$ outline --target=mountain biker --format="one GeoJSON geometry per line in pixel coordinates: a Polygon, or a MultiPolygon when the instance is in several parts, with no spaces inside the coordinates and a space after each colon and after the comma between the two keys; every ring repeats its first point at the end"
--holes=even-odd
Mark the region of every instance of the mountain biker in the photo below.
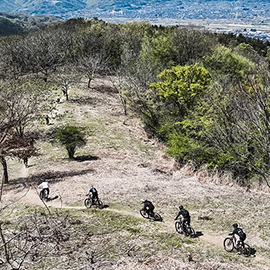
{"type": "Polygon", "coordinates": [[[190,216],[189,212],[185,209],[184,209],[183,205],[180,205],[179,208],[179,212],[175,219],[176,221],[181,215],[183,218],[183,224],[188,224],[186,225],[190,226],[190,216]]]}
{"type": "Polygon", "coordinates": [[[45,181],[46,182],[42,182],[38,187],[40,190],[41,188],[41,193],[46,194],[47,194],[47,200],[49,196],[49,190],[50,184],[49,183],[45,181]]]}
{"type": "Polygon", "coordinates": [[[234,229],[232,233],[229,233],[229,235],[233,235],[235,238],[235,247],[238,248],[241,241],[243,244],[246,238],[246,235],[243,230],[242,228],[239,228],[237,223],[235,223],[232,225],[234,229]]]}
{"type": "Polygon", "coordinates": [[[150,217],[153,217],[154,215],[154,210],[155,208],[152,202],[145,199],[143,199],[142,198],[141,203],[145,204],[144,205],[142,210],[146,212],[150,217]]]}
{"type": "Polygon", "coordinates": [[[100,202],[99,201],[97,189],[93,186],[91,186],[89,190],[89,193],[86,195],[89,196],[91,192],[92,204],[95,204],[95,199],[99,205],[100,202]]]}

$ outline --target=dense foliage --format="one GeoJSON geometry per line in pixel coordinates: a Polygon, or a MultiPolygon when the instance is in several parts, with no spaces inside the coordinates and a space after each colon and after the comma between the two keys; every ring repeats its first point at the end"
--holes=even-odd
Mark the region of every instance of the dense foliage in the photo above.
{"type": "MultiPolygon", "coordinates": [[[[84,76],[88,79],[88,87],[91,88],[91,81],[97,76],[114,75],[116,88],[122,101],[125,113],[136,112],[144,121],[146,129],[168,145],[168,152],[180,162],[192,161],[199,166],[205,165],[220,170],[229,170],[247,180],[256,175],[267,179],[270,167],[270,127],[269,84],[270,80],[269,69],[269,42],[232,35],[216,34],[187,28],[154,26],[144,22],[134,22],[121,25],[109,24],[97,19],[87,20],[80,18],[54,25],[20,36],[3,37],[0,41],[0,77],[3,82],[40,78],[51,87],[60,87],[67,101],[70,86],[84,76]]],[[[9,127],[0,127],[1,137],[18,127],[18,123],[10,121],[9,127]]],[[[3,146],[4,140],[0,141],[0,155],[4,158],[3,146]]],[[[6,114],[7,107],[1,107],[1,117],[6,114]]],[[[68,152],[71,158],[75,154],[68,152]]],[[[5,87],[0,91],[7,91],[5,87]]]]}

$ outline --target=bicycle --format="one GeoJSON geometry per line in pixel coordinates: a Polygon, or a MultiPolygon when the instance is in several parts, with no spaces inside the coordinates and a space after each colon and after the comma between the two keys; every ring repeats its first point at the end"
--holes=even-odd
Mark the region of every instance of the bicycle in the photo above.
{"type": "Polygon", "coordinates": [[[140,212],[141,216],[146,219],[150,219],[154,221],[160,221],[160,223],[163,219],[160,214],[159,214],[155,212],[152,213],[154,214],[150,214],[148,213],[143,209],[141,209],[140,212]]]}
{"type": "Polygon", "coordinates": [[[185,234],[185,236],[187,236],[194,237],[195,235],[195,230],[189,225],[185,222],[184,223],[182,218],[181,218],[175,222],[175,227],[176,231],[180,234],[185,234]]]}
{"type": "Polygon", "coordinates": [[[103,202],[99,199],[95,197],[96,198],[92,199],[92,195],[90,193],[89,197],[84,200],[84,204],[86,208],[91,208],[93,207],[101,209],[104,208],[103,202]]]}
{"type": "Polygon", "coordinates": [[[249,257],[251,253],[251,249],[250,246],[242,241],[239,241],[239,246],[237,247],[235,246],[236,240],[235,235],[228,237],[225,238],[223,243],[224,249],[228,252],[233,252],[231,251],[236,250],[240,254],[246,257],[249,257]]]}

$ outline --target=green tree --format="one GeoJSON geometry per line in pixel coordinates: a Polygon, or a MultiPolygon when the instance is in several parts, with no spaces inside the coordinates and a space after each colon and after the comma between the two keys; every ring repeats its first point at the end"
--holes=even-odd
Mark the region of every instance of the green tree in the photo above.
{"type": "Polygon", "coordinates": [[[192,65],[188,66],[176,66],[169,70],[165,70],[159,74],[158,78],[160,79],[160,82],[150,84],[150,88],[154,91],[156,91],[158,97],[162,100],[167,101],[172,104],[177,110],[178,117],[181,119],[193,108],[208,89],[211,81],[211,75],[204,67],[200,67],[196,65],[192,65]]]}
{"type": "Polygon", "coordinates": [[[263,57],[259,55],[260,54],[256,51],[254,49],[250,44],[242,43],[237,46],[237,47],[233,49],[233,52],[236,54],[241,55],[253,62],[257,64],[259,64],[263,61],[263,57]]]}
{"type": "Polygon", "coordinates": [[[215,35],[209,32],[198,30],[183,28],[177,27],[172,30],[171,37],[174,55],[173,54],[173,59],[176,65],[185,65],[195,63],[201,60],[202,57],[211,51],[212,48],[218,44],[217,39],[215,35]]]}
{"type": "Polygon", "coordinates": [[[231,49],[220,45],[218,45],[212,52],[204,56],[202,60],[204,67],[208,69],[214,77],[220,79],[220,78],[224,79],[224,77],[228,77],[228,79],[233,81],[237,83],[241,80],[244,80],[247,75],[254,70],[255,66],[254,63],[245,57],[239,54],[233,53],[231,49]]]}
{"type": "Polygon", "coordinates": [[[174,64],[172,60],[172,55],[174,54],[173,49],[172,43],[170,35],[169,35],[165,33],[160,33],[156,32],[155,35],[147,36],[146,34],[142,41],[142,46],[140,54],[141,59],[146,62],[150,62],[153,66],[155,66],[157,70],[163,70],[164,68],[168,68],[172,66],[174,64]]]}
{"type": "Polygon", "coordinates": [[[62,128],[57,131],[55,135],[55,139],[61,143],[66,149],[68,153],[68,155],[70,159],[74,159],[74,155],[77,147],[81,147],[85,145],[86,145],[85,135],[80,128],[73,126],[67,126],[63,128],[62,128]]]}

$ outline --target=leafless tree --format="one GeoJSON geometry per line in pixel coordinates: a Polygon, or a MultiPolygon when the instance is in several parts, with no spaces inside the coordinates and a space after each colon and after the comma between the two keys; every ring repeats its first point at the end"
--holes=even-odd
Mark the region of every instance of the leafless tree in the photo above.
{"type": "Polygon", "coordinates": [[[28,126],[43,113],[44,107],[44,102],[49,103],[48,98],[50,92],[46,88],[45,84],[38,81],[34,82],[26,81],[12,81],[0,84],[0,102],[1,106],[0,115],[0,160],[3,167],[4,173],[3,181],[7,183],[8,181],[8,175],[6,157],[28,158],[32,155],[36,155],[37,151],[34,145],[34,140],[28,134],[26,131],[26,127],[28,126]]]}
{"type": "Polygon", "coordinates": [[[107,60],[102,58],[104,57],[100,54],[92,54],[94,55],[85,56],[78,60],[77,67],[78,71],[87,76],[88,80],[87,88],[91,88],[91,81],[99,74],[107,70],[106,69],[107,60]]]}
{"type": "Polygon", "coordinates": [[[34,32],[33,34],[29,34],[25,40],[25,50],[27,55],[29,55],[28,60],[28,64],[31,71],[39,77],[39,73],[41,73],[45,81],[47,81],[49,74],[54,71],[60,66],[64,64],[65,60],[68,58],[71,48],[72,41],[72,37],[69,32],[64,30],[60,28],[58,29],[50,28],[43,31],[34,32]]]}
{"type": "Polygon", "coordinates": [[[46,82],[49,75],[71,57],[72,51],[72,36],[70,32],[59,27],[58,29],[52,27],[46,29],[37,31],[21,37],[11,37],[4,39],[0,42],[0,50],[1,54],[0,59],[0,67],[1,75],[6,77],[9,73],[14,80],[25,74],[33,74],[38,78],[42,77],[46,82]]]}
{"type": "Polygon", "coordinates": [[[229,166],[239,173],[243,176],[248,175],[251,173],[259,175],[264,179],[269,187],[268,179],[270,171],[270,111],[269,107],[270,93],[270,74],[266,70],[259,70],[259,75],[252,75],[247,78],[246,82],[239,85],[233,88],[228,88],[220,86],[208,96],[211,101],[211,105],[215,112],[215,116],[212,129],[206,133],[212,144],[222,152],[232,157],[229,166]],[[217,98],[221,101],[217,104],[215,97],[222,96],[224,100],[217,98]]]}
{"type": "Polygon", "coordinates": [[[77,72],[75,68],[71,66],[64,66],[60,68],[59,68],[57,72],[54,74],[52,79],[57,85],[61,87],[62,92],[67,101],[69,100],[69,91],[72,85],[78,83],[81,79],[81,74],[77,72]]]}
{"type": "Polygon", "coordinates": [[[27,72],[27,56],[24,49],[24,38],[22,37],[18,37],[14,36],[16,37],[8,37],[1,39],[0,46],[0,76],[4,79],[17,79],[21,76],[27,72]]]}

